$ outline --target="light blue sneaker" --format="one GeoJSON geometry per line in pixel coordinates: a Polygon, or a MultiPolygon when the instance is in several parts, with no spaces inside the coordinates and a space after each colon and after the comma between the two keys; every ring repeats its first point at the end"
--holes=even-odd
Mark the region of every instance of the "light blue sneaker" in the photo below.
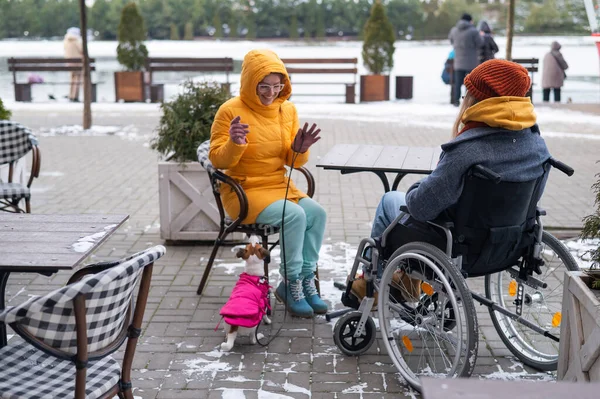
{"type": "Polygon", "coordinates": [[[302,279],[298,277],[296,278],[292,278],[287,281],[287,288],[284,281],[280,282],[275,292],[276,299],[285,304],[287,309],[292,315],[305,318],[311,318],[314,314],[313,309],[306,300],[303,290],[302,279]]]}
{"type": "Polygon", "coordinates": [[[315,276],[312,272],[311,274],[305,277],[302,282],[303,289],[303,293],[306,298],[306,300],[310,306],[316,314],[323,314],[327,313],[328,307],[326,303],[320,298],[318,291],[315,284],[315,276]]]}

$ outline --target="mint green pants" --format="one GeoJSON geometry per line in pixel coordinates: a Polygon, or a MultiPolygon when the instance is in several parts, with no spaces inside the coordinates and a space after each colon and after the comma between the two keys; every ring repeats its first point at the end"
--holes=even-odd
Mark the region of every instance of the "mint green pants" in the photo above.
{"type": "MultiPolygon", "coordinates": [[[[288,200],[285,209],[285,216],[283,220],[283,237],[285,241],[285,264],[288,280],[294,280],[300,277],[305,277],[315,272],[319,254],[324,235],[326,220],[326,213],[322,206],[310,198],[303,198],[297,204],[288,200]]],[[[273,225],[281,227],[284,200],[279,200],[266,207],[258,216],[255,222],[273,225]]],[[[281,257],[280,274],[285,277],[283,254],[281,257]]],[[[282,241],[280,238],[280,247],[282,241]]]]}

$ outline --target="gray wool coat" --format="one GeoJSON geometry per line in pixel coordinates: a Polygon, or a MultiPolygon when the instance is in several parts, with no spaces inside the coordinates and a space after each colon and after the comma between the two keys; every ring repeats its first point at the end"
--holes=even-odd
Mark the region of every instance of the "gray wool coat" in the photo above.
{"type": "Polygon", "coordinates": [[[542,83],[542,89],[555,88],[559,88],[563,86],[565,77],[565,70],[568,69],[568,65],[564,59],[560,51],[561,45],[556,41],[552,43],[550,52],[546,54],[543,60],[542,83]]]}
{"type": "Polygon", "coordinates": [[[463,70],[470,71],[476,67],[479,63],[479,51],[483,44],[483,39],[476,27],[467,21],[461,19],[450,31],[448,37],[454,48],[455,53],[454,64],[454,70],[463,70]]]}
{"type": "Polygon", "coordinates": [[[544,172],[542,165],[550,158],[550,154],[543,139],[540,135],[538,125],[529,128],[517,131],[488,127],[480,127],[467,130],[456,138],[442,146],[442,151],[439,162],[435,169],[430,175],[411,186],[406,195],[406,203],[411,216],[415,219],[421,221],[433,220],[441,213],[457,203],[463,190],[463,179],[469,168],[479,163],[501,175],[504,181],[521,182],[532,180],[541,176],[544,172]]]}

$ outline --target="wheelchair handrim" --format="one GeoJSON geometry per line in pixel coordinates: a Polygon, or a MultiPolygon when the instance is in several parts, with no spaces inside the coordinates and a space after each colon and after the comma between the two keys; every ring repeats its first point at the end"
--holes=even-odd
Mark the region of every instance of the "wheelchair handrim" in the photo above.
{"type": "MultiPolygon", "coordinates": [[[[420,387],[421,385],[417,375],[409,372],[410,368],[400,350],[391,330],[389,323],[389,310],[387,306],[383,306],[383,298],[389,298],[389,284],[381,284],[379,296],[381,302],[378,308],[378,315],[380,322],[380,328],[387,330],[383,341],[394,364],[401,374],[409,383],[412,387],[420,387]],[[391,356],[393,351],[395,356],[391,356]]],[[[422,255],[412,252],[407,252],[395,257],[386,267],[381,279],[382,283],[385,281],[391,281],[391,276],[394,272],[402,260],[409,258],[416,259],[424,263],[433,270],[448,292],[452,292],[451,285],[437,265],[429,259],[422,255]]],[[[463,343],[462,339],[458,339],[451,370],[447,375],[456,375],[463,348],[463,343]]],[[[456,309],[457,325],[457,336],[462,338],[463,330],[462,321],[455,295],[448,295],[452,306],[456,309]]]]}

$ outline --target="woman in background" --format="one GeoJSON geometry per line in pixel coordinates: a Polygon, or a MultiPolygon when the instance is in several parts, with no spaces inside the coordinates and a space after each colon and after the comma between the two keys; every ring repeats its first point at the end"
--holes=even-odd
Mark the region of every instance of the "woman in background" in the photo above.
{"type": "Polygon", "coordinates": [[[495,58],[495,54],[499,51],[498,47],[492,35],[491,29],[486,21],[481,21],[479,27],[479,31],[483,38],[483,44],[479,51],[479,63],[482,63],[488,60],[495,58]]]}
{"type": "Polygon", "coordinates": [[[554,97],[554,102],[561,102],[561,88],[564,84],[564,80],[566,76],[565,70],[569,67],[560,51],[561,45],[555,40],[551,45],[551,51],[546,54],[543,61],[543,71],[542,78],[543,100],[545,102],[549,102],[550,90],[553,89],[554,97]]]}

